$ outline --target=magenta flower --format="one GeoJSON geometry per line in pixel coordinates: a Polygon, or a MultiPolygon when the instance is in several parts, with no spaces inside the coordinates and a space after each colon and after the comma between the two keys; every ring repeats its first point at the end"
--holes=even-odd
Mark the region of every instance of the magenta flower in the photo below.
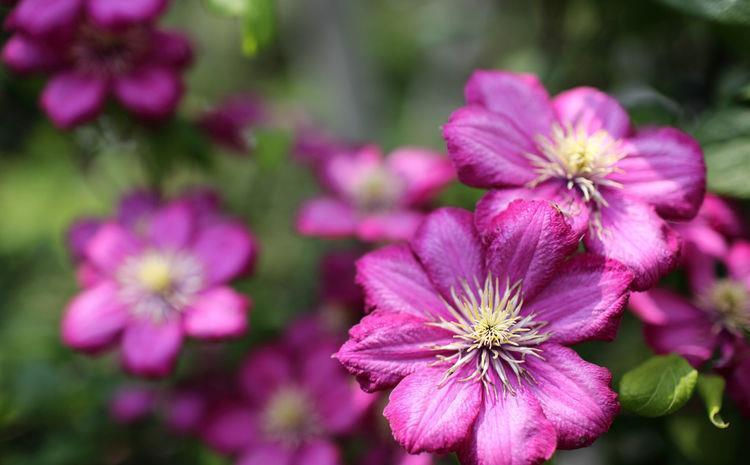
{"type": "Polygon", "coordinates": [[[110,414],[118,423],[125,424],[134,423],[143,419],[152,413],[155,407],[157,398],[157,392],[153,389],[147,387],[137,386],[126,386],[116,391],[109,404],[110,414]]]}
{"type": "Polygon", "coordinates": [[[202,437],[209,445],[222,452],[240,457],[237,464],[334,465],[341,463],[340,453],[332,438],[350,433],[370,406],[373,396],[362,393],[337,363],[330,358],[336,344],[322,336],[303,345],[284,343],[257,349],[247,358],[240,371],[241,397],[226,399],[212,407],[202,429],[202,437]]]}
{"type": "MultiPolygon", "coordinates": [[[[732,246],[723,262],[728,271],[727,277],[718,277],[715,271],[709,278],[708,272],[701,274],[701,281],[691,281],[694,295],[691,300],[668,290],[658,288],[642,293],[634,293],[631,297],[630,306],[644,322],[644,334],[646,342],[658,354],[676,353],[684,357],[696,368],[704,366],[716,354],[721,355],[715,368],[727,378],[728,392],[734,397],[743,413],[750,416],[750,352],[746,337],[750,332],[750,243],[740,242],[732,246]]],[[[715,270],[714,262],[709,262],[711,270],[715,270]]],[[[701,265],[708,263],[702,259],[701,265]]]]}
{"type": "Polygon", "coordinates": [[[263,103],[259,98],[253,95],[246,94],[231,96],[216,107],[202,115],[198,121],[199,125],[214,142],[226,149],[242,154],[248,154],[253,148],[251,139],[253,127],[267,119],[267,112],[263,103]]]}
{"type": "Polygon", "coordinates": [[[627,112],[613,98],[593,88],[580,87],[562,93],[551,99],[535,76],[498,71],[476,71],[465,88],[467,105],[454,112],[443,130],[449,153],[457,169],[460,181],[470,186],[493,189],[478,202],[476,211],[477,227],[481,230],[487,228],[492,218],[516,198],[553,200],[573,221],[575,230],[585,233],[584,244],[589,251],[618,260],[634,270],[634,288],[644,290],[652,286],[675,265],[680,240],[664,220],[687,220],[695,216],[702,201],[705,189],[705,169],[702,151],[694,139],[675,128],[632,129],[627,112]]]}
{"type": "Polygon", "coordinates": [[[614,339],[632,278],[631,272],[618,262],[586,253],[574,255],[579,239],[558,209],[541,201],[516,201],[478,232],[471,212],[446,207],[429,215],[409,245],[392,245],[368,254],[358,263],[358,280],[365,290],[366,303],[374,311],[350,330],[350,339],[335,355],[368,392],[395,387],[384,411],[396,439],[409,453],[457,451],[462,464],[537,464],[550,457],[555,450],[587,446],[608,429],[619,408],[615,394],[609,387],[611,376],[608,370],[586,362],[566,346],[591,339],[614,339]]]}
{"type": "Polygon", "coordinates": [[[108,97],[113,96],[125,107],[142,119],[161,119],[171,115],[181,98],[183,89],[181,74],[192,59],[192,47],[182,34],[154,29],[154,23],[166,8],[168,0],[21,0],[11,13],[8,24],[13,33],[2,50],[2,61],[13,70],[20,73],[43,73],[51,76],[41,96],[41,106],[56,125],[62,128],[71,128],[94,118],[101,112],[108,97]]]}
{"type": "Polygon", "coordinates": [[[338,306],[350,309],[363,309],[363,296],[361,288],[355,283],[356,273],[356,262],[362,255],[361,251],[351,250],[338,250],[326,254],[321,260],[320,268],[321,284],[321,299],[324,305],[338,306]]]}
{"type": "Polygon", "coordinates": [[[247,229],[236,221],[224,218],[211,208],[202,209],[207,198],[200,195],[179,199],[160,206],[148,214],[130,217],[126,214],[135,213],[136,197],[131,197],[121,206],[120,219],[104,222],[85,244],[83,262],[79,265],[87,270],[88,277],[83,283],[84,290],[69,303],[62,324],[62,338],[67,345],[82,352],[97,353],[120,344],[123,364],[127,370],[141,376],[165,376],[171,371],[186,335],[201,339],[213,340],[239,336],[246,332],[249,299],[235,292],[226,284],[252,268],[258,249],[255,239],[247,229]]]}
{"type": "Polygon", "coordinates": [[[300,234],[329,238],[355,236],[363,241],[370,242],[409,239],[423,218],[423,213],[418,209],[433,198],[438,191],[451,182],[454,176],[449,160],[434,152],[415,148],[403,148],[395,151],[385,158],[376,146],[367,146],[352,153],[340,153],[326,161],[321,171],[322,181],[330,191],[329,195],[311,200],[303,205],[297,219],[297,229],[300,234]]]}

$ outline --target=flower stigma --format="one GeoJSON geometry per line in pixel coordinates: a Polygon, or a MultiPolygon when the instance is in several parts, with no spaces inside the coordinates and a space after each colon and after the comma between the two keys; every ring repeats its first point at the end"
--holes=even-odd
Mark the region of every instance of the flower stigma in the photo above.
{"type": "Polygon", "coordinates": [[[451,289],[452,303],[444,302],[453,319],[449,321],[441,317],[439,321],[427,323],[453,333],[453,343],[431,346],[431,350],[454,353],[450,355],[437,355],[437,361],[432,365],[451,364],[440,382],[440,386],[456,375],[462,367],[474,365],[474,370],[460,381],[480,381],[488,392],[498,393],[498,380],[504,393],[515,395],[517,385],[524,379],[533,381],[533,376],[523,367],[527,356],[542,358],[539,345],[548,340],[551,334],[542,330],[546,322],[536,322],[533,314],[522,315],[521,281],[511,286],[508,281],[502,288],[499,281],[488,276],[482,288],[476,281],[476,293],[465,280],[461,290],[451,289]]]}

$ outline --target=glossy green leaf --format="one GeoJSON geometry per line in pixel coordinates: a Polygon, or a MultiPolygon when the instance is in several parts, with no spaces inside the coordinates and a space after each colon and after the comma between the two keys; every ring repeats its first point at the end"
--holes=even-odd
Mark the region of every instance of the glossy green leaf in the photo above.
{"type": "Polygon", "coordinates": [[[662,0],[662,2],[686,12],[723,22],[750,24],[750,0],[662,0]]]}
{"type": "Polygon", "coordinates": [[[620,384],[620,399],[623,407],[641,416],[656,417],[670,414],[681,408],[692,396],[696,383],[698,375],[697,371],[691,367],[685,359],[676,355],[653,357],[647,361],[624,375],[620,384]]]}
{"type": "Polygon", "coordinates": [[[725,386],[725,382],[722,377],[715,375],[708,375],[702,374],[698,377],[697,388],[705,404],[710,421],[718,428],[724,429],[728,427],[729,423],[725,422],[720,415],[722,404],[722,400],[725,386]]]}

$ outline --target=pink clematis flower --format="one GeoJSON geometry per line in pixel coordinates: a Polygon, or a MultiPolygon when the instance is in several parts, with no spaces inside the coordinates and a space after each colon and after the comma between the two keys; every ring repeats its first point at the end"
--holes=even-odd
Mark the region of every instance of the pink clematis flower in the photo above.
{"type": "Polygon", "coordinates": [[[684,357],[696,368],[704,366],[717,352],[720,356],[715,368],[727,378],[727,388],[745,415],[750,417],[750,347],[746,339],[750,332],[750,243],[738,242],[733,245],[723,261],[728,271],[727,277],[718,277],[715,266],[710,266],[711,274],[704,273],[698,282],[691,281],[694,295],[689,299],[668,290],[659,288],[641,293],[634,293],[631,297],[630,306],[644,322],[644,334],[646,342],[658,354],[676,353],[684,357]]]}
{"type": "Polygon", "coordinates": [[[132,217],[136,211],[137,197],[130,197],[121,205],[120,218],[103,222],[84,245],[83,258],[79,266],[87,270],[87,279],[83,280],[83,291],[70,302],[62,322],[62,338],[67,345],[82,352],[99,353],[119,343],[123,362],[126,370],[141,376],[165,376],[171,371],[186,335],[201,339],[214,340],[239,336],[245,333],[250,301],[227,285],[229,281],[251,270],[258,251],[256,240],[246,228],[237,222],[220,216],[216,210],[205,205],[206,195],[185,196],[132,217]]]}
{"type": "Polygon", "coordinates": [[[224,453],[237,456],[239,465],[281,464],[286,465],[335,465],[341,463],[340,453],[332,439],[350,433],[368,409],[374,397],[361,392],[331,356],[337,345],[323,334],[300,345],[288,342],[286,336],[283,343],[260,348],[250,354],[240,371],[241,396],[224,399],[210,409],[210,414],[203,424],[201,436],[207,444],[224,453]]]}
{"type": "Polygon", "coordinates": [[[351,153],[343,153],[329,158],[321,170],[322,181],[329,189],[330,195],[308,201],[302,207],[297,219],[297,229],[301,234],[328,238],[355,236],[366,242],[409,240],[423,218],[423,213],[418,209],[434,197],[437,192],[453,180],[454,174],[448,159],[428,150],[413,148],[398,149],[385,158],[376,146],[367,146],[351,153]]]}
{"type": "Polygon", "coordinates": [[[688,220],[695,216],[704,196],[706,172],[702,152],[696,141],[688,135],[674,128],[633,129],[626,112],[613,97],[592,88],[575,88],[551,98],[535,76],[498,71],[476,71],[465,88],[466,105],[453,113],[443,130],[449,154],[458,171],[459,181],[471,186],[492,189],[478,202],[476,210],[477,227],[481,230],[487,228],[495,214],[505,209],[512,200],[519,198],[553,200],[573,220],[574,228],[584,234],[584,245],[592,252],[618,260],[632,269],[635,275],[634,289],[644,290],[652,286],[675,265],[679,244],[679,238],[664,220],[688,220]]]}
{"type": "Polygon", "coordinates": [[[350,338],[335,356],[358,380],[366,392],[394,387],[384,413],[398,442],[410,453],[455,451],[464,465],[537,464],[549,458],[557,448],[566,449],[587,446],[608,429],[620,407],[610,386],[611,374],[604,368],[585,362],[567,346],[591,339],[614,339],[633,275],[627,267],[613,260],[586,253],[574,255],[579,240],[561,212],[545,201],[514,201],[483,230],[476,230],[474,216],[468,211],[444,207],[428,216],[409,245],[392,245],[366,255],[358,264],[358,278],[372,312],[350,331],[350,338]]]}
{"type": "Polygon", "coordinates": [[[215,108],[208,111],[199,117],[198,124],[215,143],[224,148],[240,154],[248,154],[253,148],[251,131],[253,127],[267,119],[267,111],[263,103],[257,96],[245,94],[228,97],[215,108]]]}
{"type": "Polygon", "coordinates": [[[140,118],[151,120],[165,118],[173,112],[182,96],[183,88],[181,74],[192,60],[192,46],[182,34],[155,29],[154,23],[167,7],[167,0],[21,0],[11,13],[7,24],[13,33],[2,49],[2,61],[17,73],[43,73],[51,76],[41,96],[41,106],[59,128],[71,128],[93,119],[101,112],[108,97],[113,96],[125,107],[140,118]]]}

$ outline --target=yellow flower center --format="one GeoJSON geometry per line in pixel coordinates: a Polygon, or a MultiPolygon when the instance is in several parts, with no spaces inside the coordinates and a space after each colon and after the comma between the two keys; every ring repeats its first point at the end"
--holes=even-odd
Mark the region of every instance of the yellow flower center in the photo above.
{"type": "Polygon", "coordinates": [[[735,281],[725,279],[717,281],[709,292],[708,298],[710,306],[718,311],[721,315],[725,324],[731,329],[738,330],[750,331],[750,293],[744,285],[735,281]]]}
{"type": "Polygon", "coordinates": [[[155,254],[149,254],[139,263],[137,273],[137,278],[144,287],[156,293],[164,293],[170,290],[172,286],[172,271],[169,261],[163,255],[155,254]]]}
{"type": "Polygon", "coordinates": [[[271,397],[264,412],[264,426],[268,435],[279,440],[290,442],[297,442],[315,432],[317,421],[314,416],[311,400],[305,392],[297,388],[289,387],[280,390],[271,397]]]}

